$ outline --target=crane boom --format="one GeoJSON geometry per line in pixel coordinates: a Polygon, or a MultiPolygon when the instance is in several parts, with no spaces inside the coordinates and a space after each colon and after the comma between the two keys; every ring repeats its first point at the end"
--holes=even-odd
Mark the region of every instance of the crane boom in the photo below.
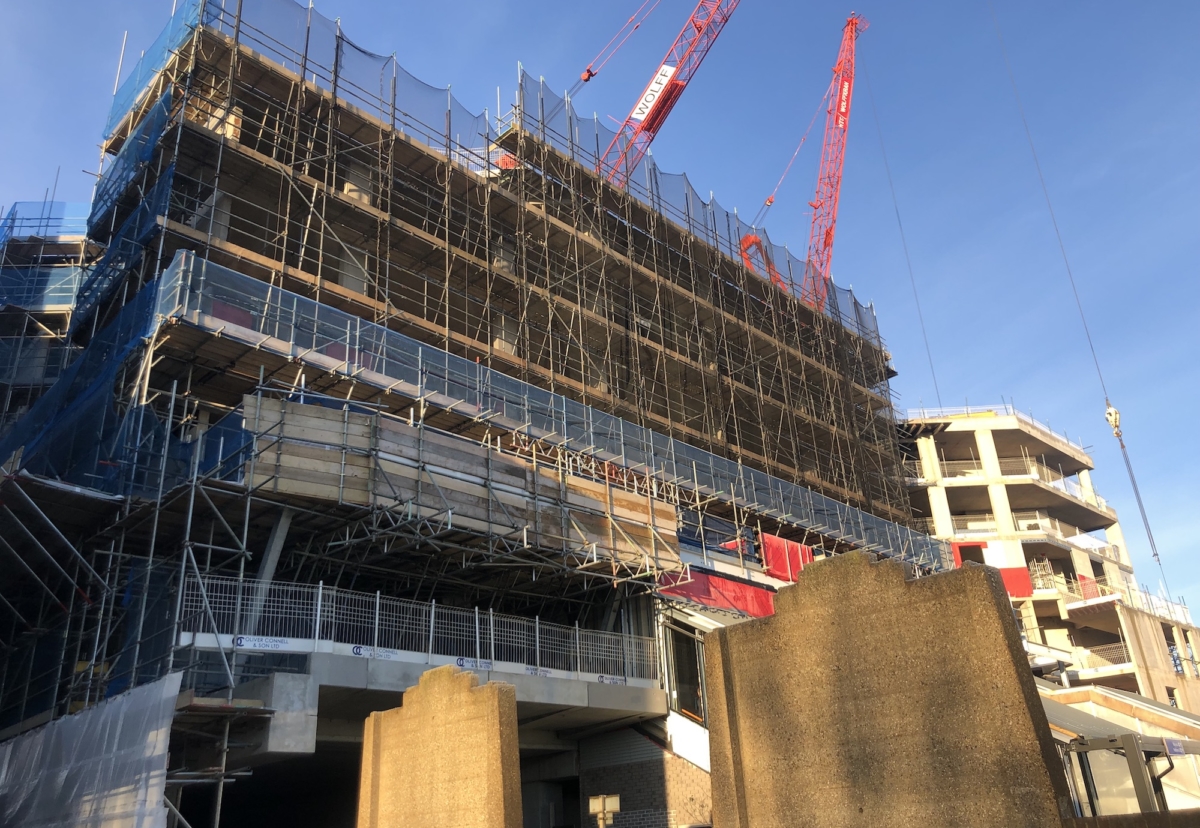
{"type": "Polygon", "coordinates": [[[692,14],[643,93],[601,158],[598,171],[616,186],[623,187],[628,183],[629,176],[642,160],[655,136],[741,0],[700,0],[692,14]]]}
{"type": "Polygon", "coordinates": [[[821,161],[815,198],[810,204],[814,211],[808,253],[808,262],[800,295],[802,300],[819,309],[824,308],[831,276],[831,263],[855,72],[855,43],[858,36],[868,25],[865,19],[854,12],[847,20],[837,61],[833,69],[821,161]]]}

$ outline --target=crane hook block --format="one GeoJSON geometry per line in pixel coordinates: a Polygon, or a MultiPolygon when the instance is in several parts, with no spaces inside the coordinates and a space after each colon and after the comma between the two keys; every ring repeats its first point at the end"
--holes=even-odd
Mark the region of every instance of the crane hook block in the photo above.
{"type": "Polygon", "coordinates": [[[1112,429],[1115,437],[1121,438],[1122,434],[1120,427],[1120,414],[1118,410],[1110,404],[1106,407],[1105,417],[1109,425],[1112,429]]]}

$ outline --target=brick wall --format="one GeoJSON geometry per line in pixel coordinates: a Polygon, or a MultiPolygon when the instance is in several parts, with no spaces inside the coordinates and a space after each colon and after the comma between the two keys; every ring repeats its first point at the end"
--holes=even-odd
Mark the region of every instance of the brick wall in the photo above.
{"type": "Polygon", "coordinates": [[[613,828],[660,828],[676,828],[681,825],[708,825],[711,819],[712,801],[709,774],[700,768],[670,753],[639,734],[629,730],[628,734],[644,741],[637,750],[626,751],[639,761],[620,762],[617,751],[605,752],[601,767],[590,766],[597,760],[589,756],[587,743],[581,745],[581,768],[580,777],[581,795],[585,803],[590,796],[617,794],[621,795],[622,810],[613,828]],[[647,752],[646,745],[652,746],[653,751],[647,752]],[[657,758],[647,760],[647,754],[657,758]]]}

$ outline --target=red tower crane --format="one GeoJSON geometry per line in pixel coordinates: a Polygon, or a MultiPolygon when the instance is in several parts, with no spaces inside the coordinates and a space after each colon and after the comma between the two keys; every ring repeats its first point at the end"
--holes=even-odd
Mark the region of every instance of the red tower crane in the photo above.
{"type": "Polygon", "coordinates": [[[808,261],[800,294],[802,300],[820,310],[824,308],[831,275],[830,270],[843,169],[855,71],[855,43],[859,34],[867,28],[867,21],[856,13],[852,13],[845,25],[837,62],[834,67],[825,127],[824,140],[815,199],[809,203],[814,211],[808,253],[808,261]]]}
{"type": "Polygon", "coordinates": [[[662,63],[600,160],[599,172],[615,185],[623,187],[644,156],[655,136],[741,0],[701,0],[667,54],[662,63]]]}

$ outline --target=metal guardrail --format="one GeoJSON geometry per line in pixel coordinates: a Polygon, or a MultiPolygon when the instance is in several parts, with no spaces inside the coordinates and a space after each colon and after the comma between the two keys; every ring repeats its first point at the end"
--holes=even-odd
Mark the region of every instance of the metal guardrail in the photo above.
{"type": "Polygon", "coordinates": [[[1104,668],[1132,664],[1132,658],[1126,644],[1124,642],[1079,649],[1080,666],[1086,669],[1104,668]]]}
{"type": "Polygon", "coordinates": [[[1012,416],[1055,440],[1066,444],[1078,450],[1086,452],[1086,448],[1081,441],[1072,440],[1064,434],[1057,433],[1047,424],[1040,421],[1008,404],[974,406],[907,409],[905,419],[928,419],[975,414],[992,413],[1003,416],[1012,416]]]}
{"type": "Polygon", "coordinates": [[[529,667],[658,681],[659,661],[657,642],[654,638],[578,628],[484,610],[456,608],[315,584],[270,583],[211,575],[199,582],[193,576],[186,580],[182,605],[181,632],[199,634],[208,633],[249,638],[332,642],[363,647],[365,654],[384,649],[481,661],[518,663],[529,667]]]}
{"type": "Polygon", "coordinates": [[[487,418],[492,424],[617,465],[670,485],[716,498],[848,543],[938,571],[954,566],[947,544],[795,484],[550,392],[325,305],[181,251],[157,284],[157,309],[162,318],[183,318],[201,326],[216,325],[228,336],[233,325],[264,349],[275,349],[295,359],[336,358],[340,370],[364,383],[436,400],[435,405],[451,405],[457,412],[487,418]]]}
{"type": "MultiPolygon", "coordinates": [[[[1088,491],[1074,478],[1030,458],[999,458],[999,467],[1001,476],[1031,476],[1075,499],[1109,512],[1107,501],[1093,490],[1088,491]]],[[[938,461],[940,478],[984,477],[986,473],[979,459],[964,460],[938,461]]],[[[919,481],[927,479],[920,461],[906,461],[904,465],[905,474],[908,478],[919,481]]]]}
{"type": "Polygon", "coordinates": [[[1050,562],[1032,561],[1029,565],[1029,571],[1035,590],[1054,589],[1061,593],[1070,603],[1094,600],[1101,598],[1114,597],[1127,606],[1161,618],[1192,626],[1193,622],[1189,609],[1186,604],[1158,596],[1126,583],[1112,582],[1106,577],[1092,578],[1080,578],[1052,572],[1050,562]]]}

